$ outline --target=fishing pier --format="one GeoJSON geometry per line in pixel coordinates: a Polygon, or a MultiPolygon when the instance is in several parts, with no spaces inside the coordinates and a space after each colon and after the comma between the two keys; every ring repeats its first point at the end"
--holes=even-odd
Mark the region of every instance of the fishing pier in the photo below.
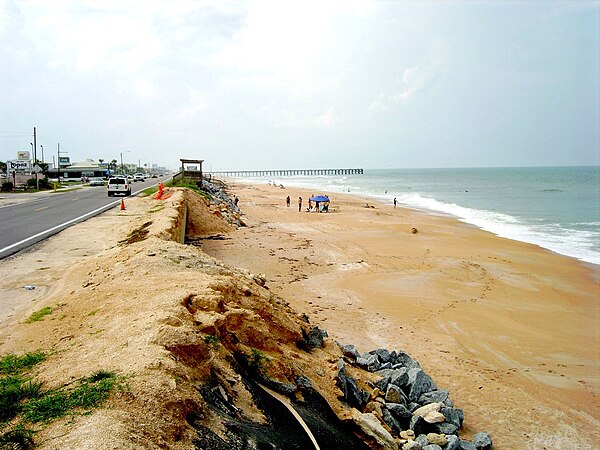
{"type": "Polygon", "coordinates": [[[246,170],[242,171],[238,170],[228,171],[222,171],[206,172],[214,176],[239,177],[254,177],[289,176],[304,175],[308,176],[321,175],[350,175],[363,174],[363,168],[347,168],[345,169],[339,168],[337,169],[296,169],[274,170],[246,170]]]}

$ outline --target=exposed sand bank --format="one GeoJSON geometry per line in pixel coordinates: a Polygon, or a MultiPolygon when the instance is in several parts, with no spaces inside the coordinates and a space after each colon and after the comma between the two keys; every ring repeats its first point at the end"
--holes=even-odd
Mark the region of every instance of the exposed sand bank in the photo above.
{"type": "Polygon", "coordinates": [[[229,234],[227,240],[204,241],[202,249],[229,264],[266,274],[270,287],[342,343],[355,343],[362,352],[376,347],[401,348],[419,360],[441,387],[449,388],[458,407],[465,408],[467,433],[485,430],[493,434],[495,448],[600,448],[600,302],[599,267],[587,265],[532,245],[500,238],[454,219],[378,204],[366,209],[364,200],[340,194],[331,195],[334,212],[327,214],[298,212],[296,200],[302,195],[305,207],[310,192],[301,189],[231,183],[231,191],[239,196],[249,227],[229,234]],[[287,194],[292,198],[292,207],[284,206],[287,194]]]}

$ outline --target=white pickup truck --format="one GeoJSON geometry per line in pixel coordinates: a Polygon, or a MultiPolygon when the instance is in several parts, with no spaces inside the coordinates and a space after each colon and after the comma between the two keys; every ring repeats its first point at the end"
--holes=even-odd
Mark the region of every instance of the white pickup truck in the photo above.
{"type": "Polygon", "coordinates": [[[124,177],[113,177],[108,180],[107,190],[109,198],[115,194],[122,193],[126,196],[131,195],[131,186],[128,180],[124,177]]]}

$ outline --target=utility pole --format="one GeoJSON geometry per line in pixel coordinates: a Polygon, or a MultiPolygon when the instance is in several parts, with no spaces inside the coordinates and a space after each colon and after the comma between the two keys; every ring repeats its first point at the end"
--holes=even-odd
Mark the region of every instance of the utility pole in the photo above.
{"type": "Polygon", "coordinates": [[[60,182],[60,143],[58,143],[57,146],[57,180],[59,184],[60,182]]]}
{"type": "MultiPolygon", "coordinates": [[[[34,127],[34,136],[33,134],[34,140],[34,169],[37,164],[37,158],[36,149],[37,145],[36,140],[36,127],[34,127]]],[[[36,185],[36,189],[39,190],[39,182],[37,168],[35,171],[36,185]]]]}

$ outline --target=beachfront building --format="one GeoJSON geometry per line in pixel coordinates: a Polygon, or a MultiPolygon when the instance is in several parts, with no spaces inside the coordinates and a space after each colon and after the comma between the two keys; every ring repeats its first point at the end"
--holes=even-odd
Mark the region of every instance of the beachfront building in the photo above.
{"type": "MultiPolygon", "coordinates": [[[[87,159],[80,162],[76,162],[70,165],[66,166],[61,165],[59,173],[60,177],[66,181],[71,180],[80,180],[84,177],[88,178],[97,177],[104,177],[108,176],[108,169],[106,164],[101,164],[91,159],[87,159]]],[[[52,169],[48,171],[48,178],[59,178],[56,169],[52,169]]]]}

